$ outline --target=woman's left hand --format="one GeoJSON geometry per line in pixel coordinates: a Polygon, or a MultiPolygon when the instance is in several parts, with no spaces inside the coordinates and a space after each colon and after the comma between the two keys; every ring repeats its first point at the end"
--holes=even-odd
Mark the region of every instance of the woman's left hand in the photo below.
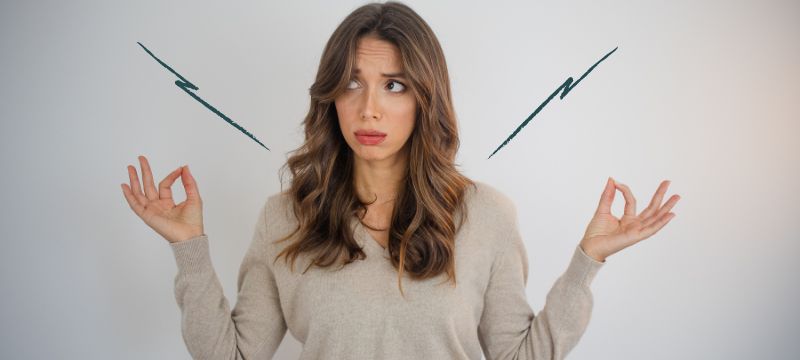
{"type": "Polygon", "coordinates": [[[661,183],[647,208],[636,216],[636,201],[630,189],[626,185],[613,181],[610,176],[600,199],[599,205],[581,241],[580,246],[586,254],[598,261],[604,262],[607,257],[619,251],[651,236],[657,232],[676,215],[669,210],[680,200],[680,195],[674,194],[662,207],[661,203],[670,181],[666,180],[661,183]],[[611,208],[617,188],[622,191],[625,201],[624,215],[619,220],[611,214],[611,208]]]}

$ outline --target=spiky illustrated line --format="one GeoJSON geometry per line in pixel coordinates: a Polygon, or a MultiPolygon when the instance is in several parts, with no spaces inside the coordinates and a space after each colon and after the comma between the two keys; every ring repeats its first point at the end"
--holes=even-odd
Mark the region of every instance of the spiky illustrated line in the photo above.
{"type": "Polygon", "coordinates": [[[560,99],[562,99],[595,68],[598,64],[604,60],[618,49],[616,46],[614,49],[604,56],[587,70],[578,80],[573,83],[573,78],[570,77],[560,86],[530,115],[514,130],[512,134],[508,136],[504,142],[487,158],[487,160],[509,143],[511,139],[515,137],[523,127],[527,125],[530,120],[537,114],[561,91],[560,99]]]}
{"type": "Polygon", "coordinates": [[[192,90],[199,90],[199,88],[186,79],[157,57],[142,44],[137,42],[144,50],[160,64],[180,79],[175,81],[175,85],[177,86],[214,113],[223,119],[259,144],[260,145],[269,151],[270,149],[253,136],[252,134],[225,115],[191,91],[192,90]]]}

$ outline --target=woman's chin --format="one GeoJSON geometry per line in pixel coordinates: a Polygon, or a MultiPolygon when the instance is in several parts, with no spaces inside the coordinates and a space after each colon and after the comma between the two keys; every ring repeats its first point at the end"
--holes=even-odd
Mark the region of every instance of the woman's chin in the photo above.
{"type": "Polygon", "coordinates": [[[382,161],[392,157],[384,151],[375,151],[378,149],[370,149],[365,151],[363,150],[355,153],[358,158],[363,161],[371,161],[369,162],[378,161],[382,161]]]}

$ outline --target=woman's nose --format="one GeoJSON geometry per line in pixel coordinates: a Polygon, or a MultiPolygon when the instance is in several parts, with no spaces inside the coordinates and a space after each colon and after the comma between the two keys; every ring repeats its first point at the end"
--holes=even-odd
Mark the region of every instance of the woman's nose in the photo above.
{"type": "Polygon", "coordinates": [[[367,118],[372,117],[379,118],[378,105],[377,96],[371,91],[366,91],[364,97],[364,104],[362,110],[362,118],[367,118]]]}

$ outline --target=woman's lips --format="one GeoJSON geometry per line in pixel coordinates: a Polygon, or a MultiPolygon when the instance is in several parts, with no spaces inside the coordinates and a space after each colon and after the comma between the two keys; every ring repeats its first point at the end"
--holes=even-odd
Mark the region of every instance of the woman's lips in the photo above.
{"type": "Polygon", "coordinates": [[[382,142],[383,142],[386,137],[386,135],[366,135],[358,133],[356,135],[356,139],[363,145],[376,145],[382,142]]]}

